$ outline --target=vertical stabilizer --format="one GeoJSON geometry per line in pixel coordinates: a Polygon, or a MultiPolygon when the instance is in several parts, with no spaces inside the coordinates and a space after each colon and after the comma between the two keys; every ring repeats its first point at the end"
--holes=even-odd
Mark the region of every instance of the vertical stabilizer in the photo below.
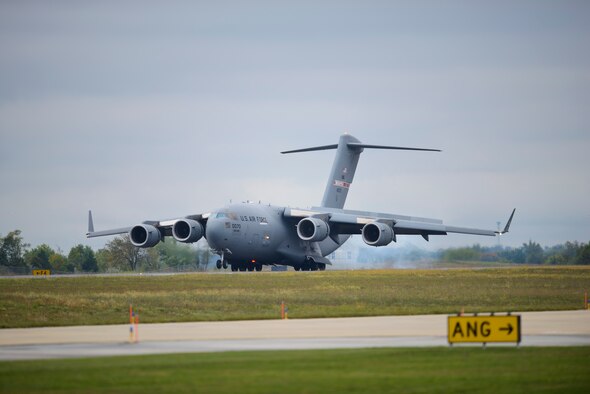
{"type": "Polygon", "coordinates": [[[363,147],[352,147],[347,144],[352,143],[359,143],[361,142],[349,134],[345,134],[340,137],[335,157],[326,187],[321,205],[322,207],[339,208],[343,208],[345,203],[348,192],[353,180],[361,152],[363,151],[363,147]]]}
{"type": "Polygon", "coordinates": [[[430,151],[441,152],[437,149],[432,149],[392,146],[372,145],[364,144],[354,137],[348,134],[345,134],[340,137],[338,144],[320,146],[281,152],[282,154],[336,149],[337,151],[326,187],[321,206],[325,207],[343,209],[349,189],[352,183],[358,162],[361,154],[365,148],[370,149],[404,150],[409,151],[430,151]]]}

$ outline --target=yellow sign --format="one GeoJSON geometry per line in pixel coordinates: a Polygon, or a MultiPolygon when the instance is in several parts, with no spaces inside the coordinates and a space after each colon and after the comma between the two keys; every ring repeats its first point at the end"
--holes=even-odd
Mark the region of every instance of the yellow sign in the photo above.
{"type": "Polygon", "coordinates": [[[490,316],[448,316],[448,343],[475,342],[481,342],[485,343],[498,342],[514,342],[519,343],[521,340],[520,319],[520,315],[505,315],[497,316],[494,315],[490,316]]]}
{"type": "Polygon", "coordinates": [[[49,276],[50,274],[50,270],[37,269],[32,271],[33,276],[49,276]]]}

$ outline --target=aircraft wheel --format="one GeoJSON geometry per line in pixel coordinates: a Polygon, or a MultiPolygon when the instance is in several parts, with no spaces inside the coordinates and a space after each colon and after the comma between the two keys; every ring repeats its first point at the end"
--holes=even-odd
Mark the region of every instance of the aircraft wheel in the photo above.
{"type": "Polygon", "coordinates": [[[296,271],[300,271],[301,267],[299,266],[294,266],[294,270],[296,271]]]}
{"type": "Polygon", "coordinates": [[[247,267],[248,272],[249,270],[251,273],[254,269],[254,266],[250,265],[247,267]]]}
{"type": "Polygon", "coordinates": [[[223,268],[222,267],[222,263],[221,260],[217,260],[216,264],[216,268],[219,269],[223,268]]]}
{"type": "Polygon", "coordinates": [[[311,271],[317,271],[318,269],[318,265],[316,264],[312,264],[310,268],[311,271]]]}
{"type": "Polygon", "coordinates": [[[240,264],[239,269],[239,271],[244,272],[242,271],[246,271],[246,267],[244,265],[240,264]]]}
{"type": "Polygon", "coordinates": [[[326,268],[326,264],[320,263],[319,265],[318,263],[318,268],[320,271],[324,271],[326,268]]]}
{"type": "Polygon", "coordinates": [[[262,265],[259,264],[255,266],[255,270],[258,272],[262,271],[262,265]]]}
{"type": "Polygon", "coordinates": [[[228,264],[227,261],[224,260],[222,264],[223,269],[227,269],[228,268],[228,264]]]}
{"type": "Polygon", "coordinates": [[[238,271],[238,266],[235,264],[231,264],[231,271],[235,272],[238,271]]]}

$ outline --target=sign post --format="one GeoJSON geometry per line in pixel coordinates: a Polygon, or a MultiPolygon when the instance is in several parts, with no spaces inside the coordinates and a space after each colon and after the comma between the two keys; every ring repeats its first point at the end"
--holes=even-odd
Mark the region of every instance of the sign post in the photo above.
{"type": "Polygon", "coordinates": [[[46,269],[36,269],[32,270],[32,275],[35,276],[49,276],[50,274],[50,270],[46,269]]]}
{"type": "Polygon", "coordinates": [[[521,339],[521,334],[520,315],[512,315],[464,316],[448,316],[448,340],[449,344],[460,343],[488,343],[509,342],[520,343],[521,339]]]}

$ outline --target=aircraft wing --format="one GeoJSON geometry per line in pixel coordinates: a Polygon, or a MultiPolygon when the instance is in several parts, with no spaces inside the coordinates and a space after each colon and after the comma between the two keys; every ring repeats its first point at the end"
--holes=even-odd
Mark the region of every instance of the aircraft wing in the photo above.
{"type": "Polygon", "coordinates": [[[386,224],[392,228],[395,235],[421,235],[424,239],[429,240],[429,235],[446,235],[449,233],[454,233],[469,234],[487,236],[495,236],[508,232],[515,210],[514,209],[503,231],[499,231],[452,226],[445,225],[441,220],[392,214],[319,207],[315,207],[306,210],[302,209],[290,208],[285,209],[284,216],[296,218],[315,217],[323,219],[330,225],[330,236],[340,235],[361,234],[364,226],[369,223],[378,222],[386,224]]]}
{"type": "Polygon", "coordinates": [[[104,236],[129,233],[135,227],[140,226],[145,228],[145,225],[153,227],[159,231],[162,239],[166,236],[172,236],[172,229],[175,223],[182,220],[188,219],[199,222],[203,225],[205,224],[210,214],[208,213],[203,214],[191,215],[180,218],[157,221],[144,221],[139,225],[114,229],[95,231],[93,221],[92,212],[89,210],[88,217],[88,231],[86,234],[87,238],[99,237],[104,236]]]}

